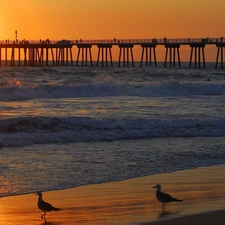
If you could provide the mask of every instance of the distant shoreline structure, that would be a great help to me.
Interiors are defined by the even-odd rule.
[[[160,45],[164,46],[166,51],[165,54],[164,67],[181,67],[180,52],[180,47],[185,45],[190,47],[190,54],[189,67],[200,68],[206,68],[205,53],[204,49],[208,44],[218,49],[215,58],[215,64],[214,68],[218,68],[218,64],[220,64],[220,68],[224,68],[225,48],[225,40],[223,37],[217,38],[205,38],[195,38],[173,39],[166,38],[160,39],[124,39],[88,40],[64,40],[56,40],[52,41],[48,39],[36,41],[35,40],[9,41],[11,40],[0,41],[0,66],[48,66],[50,61],[52,61],[52,66],[64,66],[73,65],[78,66],[80,65],[84,67],[89,66],[93,66],[92,53],[92,48],[97,47],[98,52],[96,62],[97,62],[96,66],[106,67],[111,66],[116,63],[112,59],[112,49],[116,45],[119,49],[119,54],[117,62],[117,66],[129,67],[130,65],[134,68],[134,62],[133,49],[134,45],[142,48],[140,59],[140,67],[144,65],[157,67],[156,47]],[[74,46],[78,48],[78,52],[75,62],[73,59],[72,49]]]

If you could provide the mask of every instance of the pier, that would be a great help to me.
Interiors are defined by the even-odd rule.
[[[93,62],[97,62],[95,66],[100,67],[116,66],[121,67],[134,67],[134,57],[133,48],[136,46],[140,48],[141,52],[138,62],[140,62],[140,68],[144,65],[157,67],[157,46],[163,46],[165,49],[165,54],[164,67],[180,67],[182,62],[181,63],[180,49],[184,46],[188,46],[190,49],[190,54],[189,67],[198,68],[205,68],[206,64],[205,47],[209,45],[217,49],[217,53],[215,56],[215,68],[224,68],[225,41],[223,37],[217,38],[195,38],[173,39],[164,38],[162,39],[125,39],[89,40],[47,40],[41,40],[37,41],[33,40],[12,41],[8,40],[0,41],[0,66],[70,66],[80,66],[85,67],[90,66],[94,66]],[[119,52],[118,55],[113,57],[117,57],[117,63],[115,65],[115,59],[113,62],[112,51],[113,48],[118,48]],[[97,48],[97,59],[93,60],[92,53],[93,48]],[[73,48],[77,48],[77,54],[73,62]]]

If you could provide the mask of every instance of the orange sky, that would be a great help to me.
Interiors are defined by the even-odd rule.
[[[111,38],[115,37],[120,38],[146,38],[181,37],[219,37],[225,35],[225,17],[224,13],[225,5],[225,0],[142,0],[63,0],[10,0],[6,1],[0,0],[0,40],[15,38],[15,30],[18,30],[18,39],[60,39],[75,39],[79,38],[88,39]]]
[[[225,36],[225,10],[225,0],[7,0],[9,1],[0,0],[0,40],[10,39],[11,40],[15,39],[15,30],[17,30],[19,40],[26,39],[31,40],[48,39],[52,40],[67,39],[73,40],[80,39],[94,39],[133,38],[161,38],[165,37],[170,38],[218,37]]]

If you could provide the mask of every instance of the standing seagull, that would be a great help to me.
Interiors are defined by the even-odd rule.
[[[181,202],[183,201],[175,198],[174,198],[170,195],[166,193],[161,192],[161,185],[157,184],[159,185],[157,185],[152,188],[157,188],[156,192],[156,196],[157,200],[163,203],[162,206],[162,210],[165,210],[165,203],[176,202]]]
[[[37,204],[39,209],[45,213],[40,217],[43,219],[45,219],[46,212],[54,211],[58,211],[63,209],[56,208],[54,207],[50,204],[46,202],[42,199],[42,193],[40,192],[38,192],[35,194],[39,196],[38,200],[38,204]]]

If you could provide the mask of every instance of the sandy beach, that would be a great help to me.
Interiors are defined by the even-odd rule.
[[[56,207],[64,209],[61,211],[47,213],[46,221],[41,219],[42,212],[37,207],[37,197],[34,193],[24,195],[0,198],[0,224],[9,225],[22,225],[26,224],[31,225],[39,225],[43,224],[56,225],[87,224],[115,224],[122,225],[135,224],[139,225],[156,224],[174,224],[190,225],[201,224],[224,224],[225,216],[224,208],[225,210],[225,165],[215,166],[186,170],[163,174],[149,176],[141,178],[130,179],[124,181],[84,186],[75,188],[71,188],[63,190],[44,192],[43,199]],[[166,205],[166,211],[162,212],[161,205],[155,198],[155,189],[151,188],[158,183],[162,185],[162,191],[166,192],[177,198],[182,199],[184,202],[171,203]]]

